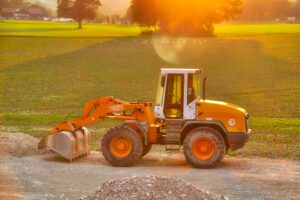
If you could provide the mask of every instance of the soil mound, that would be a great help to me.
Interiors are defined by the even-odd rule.
[[[37,147],[39,142],[39,140],[29,135],[21,133],[0,133],[0,156],[8,156],[6,155],[13,156],[21,157],[23,156],[30,155],[39,154],[39,151]]]

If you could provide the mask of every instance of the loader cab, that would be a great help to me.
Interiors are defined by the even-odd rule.
[[[200,98],[200,79],[201,69],[161,69],[161,73],[158,86],[158,90],[156,104],[154,110],[155,110],[155,114],[158,119],[182,119],[191,120],[196,118],[196,103]]]

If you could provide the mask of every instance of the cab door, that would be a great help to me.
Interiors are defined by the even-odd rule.
[[[169,74],[167,75],[166,86],[165,95],[163,112],[165,117],[165,118],[174,119],[182,119],[183,117],[184,97],[184,74]]]

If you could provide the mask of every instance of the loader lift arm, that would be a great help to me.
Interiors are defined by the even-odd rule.
[[[55,134],[62,131],[66,131],[73,132],[81,128],[86,125],[92,124],[102,119],[107,117],[112,118],[123,120],[131,120],[148,121],[151,123],[155,123],[154,116],[145,108],[150,106],[151,108],[151,103],[147,102],[127,102],[117,99],[110,96],[94,99],[90,101],[84,106],[82,114],[80,118],[73,119],[69,121],[59,124],[51,130],[50,134]]]
[[[65,158],[71,161],[81,156],[86,155],[91,151],[90,143],[91,138],[90,133],[84,126],[95,123],[105,118],[112,118],[122,120],[136,120],[140,122],[146,122],[150,125],[156,124],[156,119],[152,112],[152,106],[150,102],[127,102],[113,98],[111,95],[106,97],[98,98],[90,101],[84,106],[82,114],[80,118],[73,119],[69,121],[59,124],[50,131],[49,135],[44,137],[40,142],[38,146],[40,150],[46,149],[50,149]]]

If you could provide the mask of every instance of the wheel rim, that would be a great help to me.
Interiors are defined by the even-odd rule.
[[[110,143],[110,150],[113,155],[120,158],[123,158],[129,155],[132,149],[132,144],[130,140],[124,137],[120,136],[117,136],[113,138]]]
[[[195,157],[200,160],[207,160],[211,159],[214,154],[216,150],[216,147],[214,143],[211,139],[205,138],[200,138],[195,141],[194,142],[192,146],[192,151]]]

